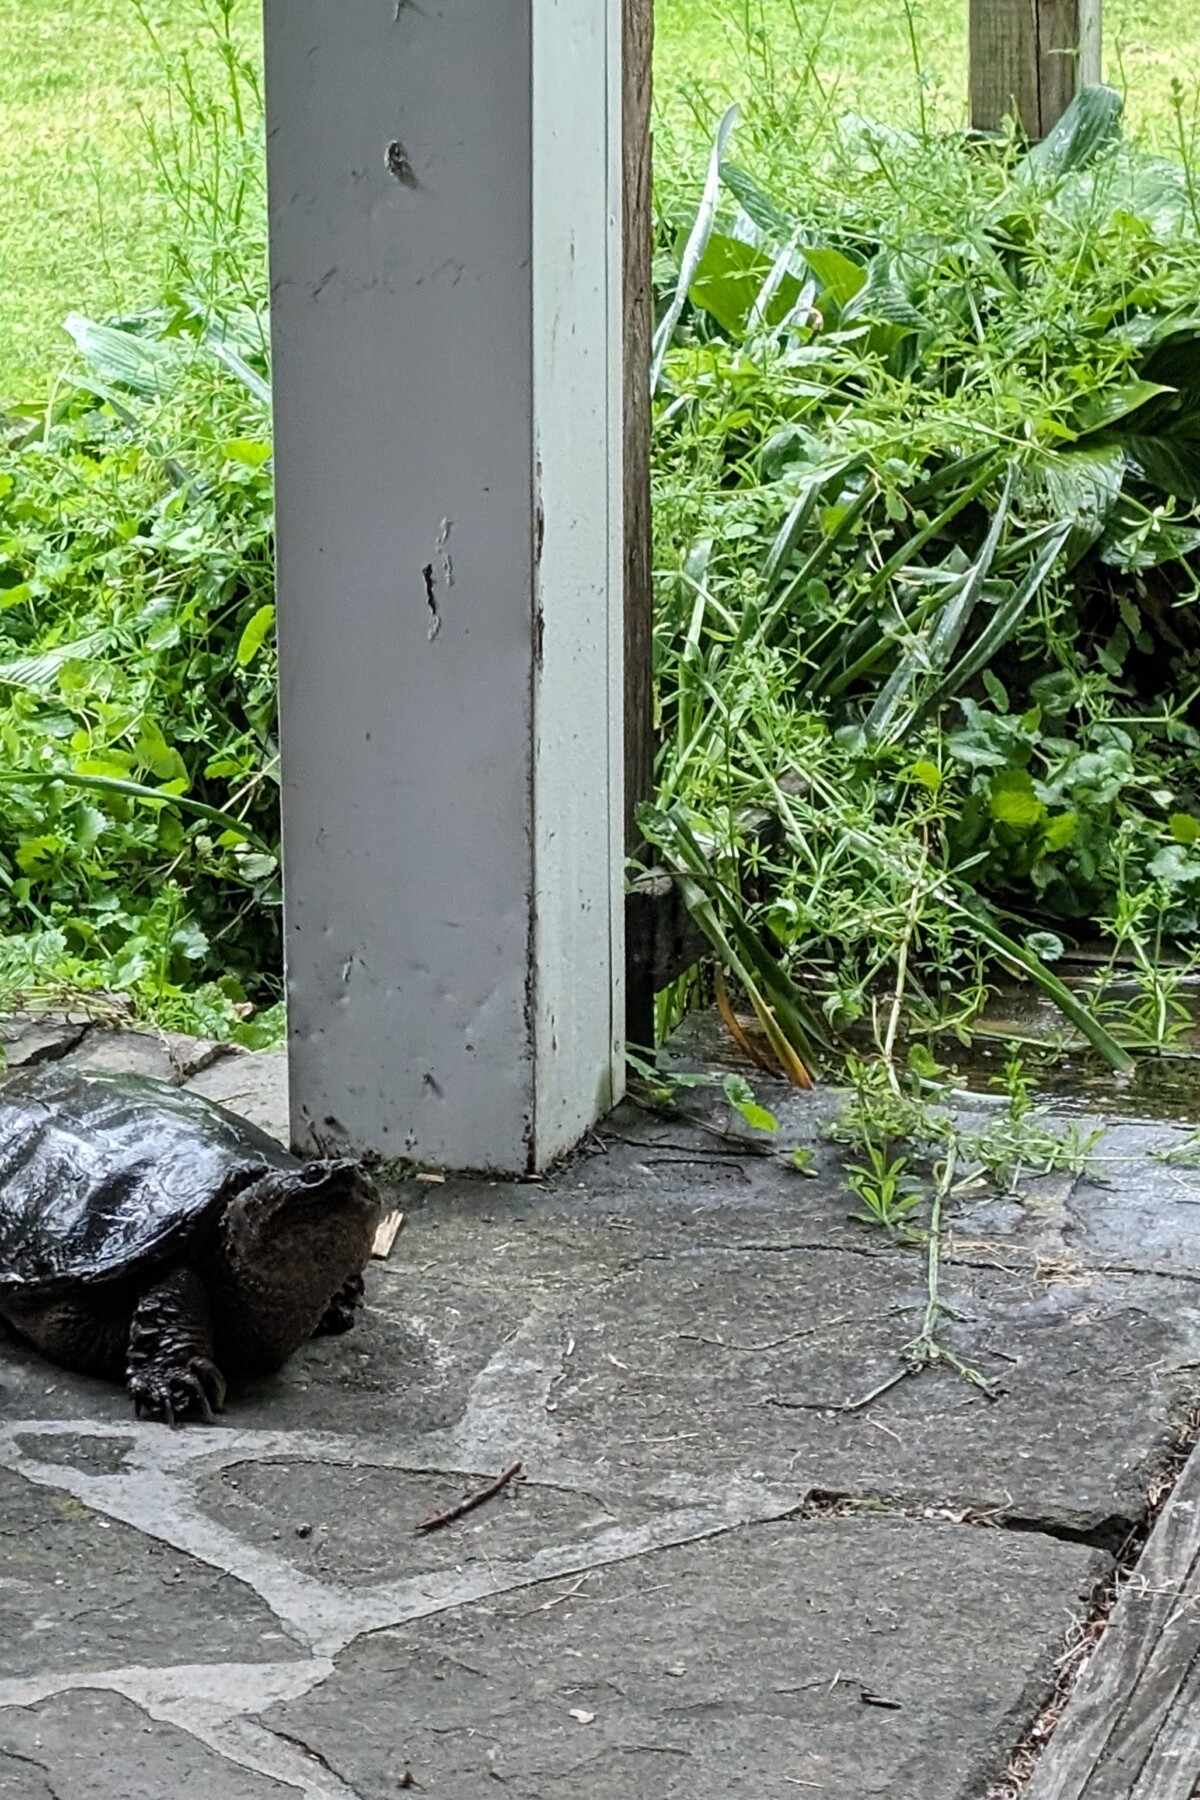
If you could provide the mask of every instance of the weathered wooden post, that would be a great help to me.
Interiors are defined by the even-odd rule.
[[[643,850],[636,817],[638,805],[652,796],[654,778],[653,672],[652,667],[653,609],[650,501],[651,414],[649,384],[653,336],[651,119],[654,0],[623,0],[623,63],[625,334],[624,378],[625,447],[625,843],[631,858]],[[635,895],[627,909],[626,1022],[630,1044],[653,1048],[655,965],[652,911]]]
[[[622,0],[266,0],[286,928],[293,1135],[458,1166],[520,1171],[541,1165],[577,1139],[620,1093],[623,1056],[624,675]]]
[[[970,109],[972,127],[982,131],[997,131],[1009,115],[1016,115],[1029,138],[1042,139],[1062,115],[1080,87],[1098,83],[1101,78],[1101,0],[969,0]]]

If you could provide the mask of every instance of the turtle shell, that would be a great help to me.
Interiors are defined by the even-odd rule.
[[[264,1132],[200,1096],[146,1077],[111,1075],[47,1066],[16,1076],[0,1087],[0,1293],[51,1288],[70,1282],[103,1280],[168,1253],[190,1235],[201,1218],[269,1170],[294,1170],[299,1178],[304,1165]]]

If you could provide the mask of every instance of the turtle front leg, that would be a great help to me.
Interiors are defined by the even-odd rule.
[[[210,1423],[225,1401],[225,1382],[213,1359],[213,1337],[210,1305],[203,1281],[193,1269],[185,1265],[168,1270],[141,1294],[131,1318],[126,1359],[126,1384],[138,1413],[174,1426],[195,1415]]]
[[[364,1299],[365,1287],[363,1276],[359,1274],[350,1278],[332,1299],[314,1331],[313,1336],[342,1334],[351,1329]]]

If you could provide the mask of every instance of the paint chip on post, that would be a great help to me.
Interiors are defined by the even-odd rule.
[[[388,144],[385,154],[385,163],[389,173],[401,184],[414,190],[419,185],[412,163],[404,146],[396,139]]]
[[[423,570],[423,575],[426,603],[432,618],[427,635],[430,642],[434,642],[440,631],[442,622],[436,596],[433,563],[428,563]]]

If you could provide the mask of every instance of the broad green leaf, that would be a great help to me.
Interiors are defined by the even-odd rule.
[[[1184,845],[1191,845],[1200,840],[1200,820],[1191,814],[1178,812],[1172,814],[1168,821],[1168,828],[1175,841]]]
[[[843,321],[867,317],[893,325],[918,329],[929,323],[924,314],[916,307],[895,269],[893,259],[881,251],[868,264],[864,283],[842,306]]]
[[[142,720],[135,750],[136,763],[142,768],[148,770],[162,782],[172,782],[182,779],[186,784],[187,770],[179,751],[168,744],[161,730],[154,720],[148,717]]]
[[[1061,850],[1075,839],[1078,827],[1078,817],[1075,812],[1069,811],[1050,817],[1046,822],[1043,833],[1043,841],[1046,849],[1051,852]]]
[[[1065,545],[1066,566],[1071,567],[1103,534],[1123,489],[1127,470],[1127,454],[1118,442],[1062,452],[1049,457],[1044,474],[1046,490],[1052,510],[1071,524]]]
[[[53,833],[20,840],[15,853],[15,860],[19,868],[26,874],[35,875],[48,871],[64,847],[62,839]]]
[[[223,448],[227,459],[254,469],[261,467],[272,458],[272,445],[258,440],[245,438],[237,438],[228,441]]]
[[[1032,778],[1024,770],[1004,770],[997,773],[990,783],[988,805],[990,814],[996,821],[1020,831],[1026,831],[1038,825],[1045,816],[1046,807],[1035,793]]]
[[[864,267],[835,249],[805,246],[798,246],[799,253],[813,271],[821,285],[821,299],[833,301],[839,309],[846,307],[867,283],[867,273]]]
[[[744,1077],[732,1073],[725,1076],[722,1088],[728,1101],[751,1128],[770,1133],[776,1132],[779,1128],[778,1120],[773,1114],[758,1103],[749,1084]]]
[[[927,760],[919,760],[911,765],[905,772],[908,779],[917,782],[931,792],[937,792],[943,784],[944,777],[937,765]]]
[[[100,325],[77,313],[70,313],[65,320],[65,327],[87,364],[106,382],[112,383],[141,398],[160,398],[169,392],[178,378],[182,365],[178,346],[113,326]]]
[[[1076,413],[1078,436],[1083,437],[1109,427],[1143,407],[1150,401],[1174,390],[1161,382],[1138,379],[1119,386],[1098,391],[1080,404]]]
[[[239,667],[246,668],[254,661],[275,624],[275,605],[267,604],[258,609],[243,630],[236,653],[236,660]]]
[[[710,238],[689,288],[689,297],[693,304],[708,312],[734,338],[740,339],[772,266],[771,260],[759,248],[722,233],[713,233]],[[800,292],[800,284],[793,275],[785,275],[765,310],[765,323],[769,325],[781,322],[791,310]]]
[[[1120,137],[1123,99],[1117,91],[1103,84],[1082,88],[1047,136],[1030,150],[1022,167],[1040,176],[1058,178],[1086,168]]]
[[[1192,503],[1200,502],[1200,436],[1174,436],[1165,434],[1151,437],[1135,434],[1123,435],[1120,442],[1135,472],[1151,486]]]
[[[100,654],[111,645],[111,632],[97,631],[89,636],[42,651],[0,661],[0,685],[26,689],[47,695],[57,688],[60,674],[64,667],[75,662],[86,662]]]
[[[720,179],[736,199],[749,219],[770,237],[781,240],[791,235],[795,223],[788,219],[770,196],[757,181],[738,165],[729,161],[722,161],[720,168]]]

